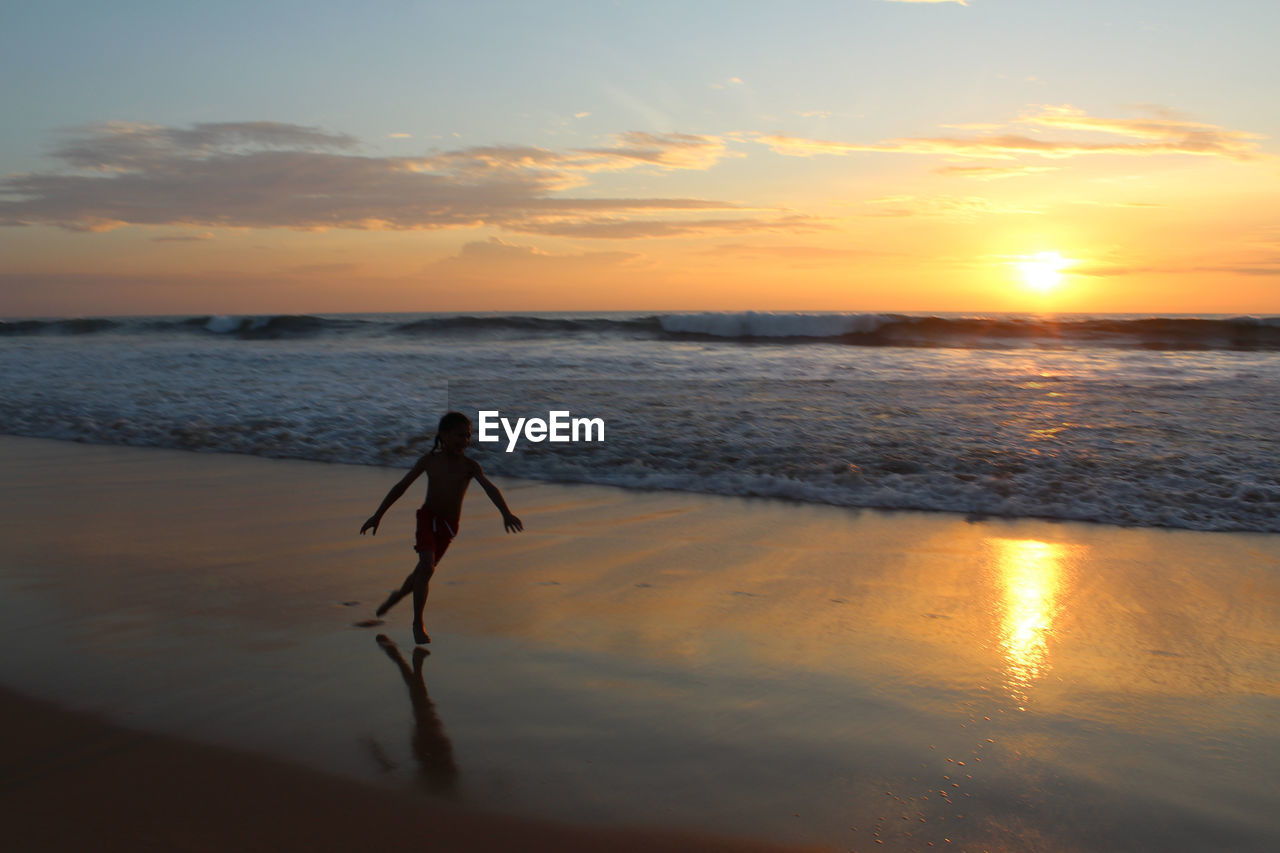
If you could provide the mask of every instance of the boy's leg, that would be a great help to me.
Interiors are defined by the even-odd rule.
[[[412,577],[414,583],[412,588],[414,605],[414,613],[413,630],[416,643],[421,644],[430,643],[430,637],[426,634],[423,623],[423,616],[425,604],[429,593],[429,582],[434,573],[435,565],[434,555],[423,554]]]
[[[400,588],[392,592],[386,600],[377,608],[376,613],[377,617],[382,617],[392,607],[402,599],[413,592],[416,577],[418,573],[416,569],[408,575]]]
[[[422,556],[414,570],[406,578],[399,589],[393,591],[383,603],[376,609],[376,615],[380,617],[403,598],[415,592],[420,575],[427,558]],[[432,566],[425,577],[429,579],[434,570]],[[419,614],[422,612],[419,604],[416,609]],[[424,603],[426,593],[424,588]]]

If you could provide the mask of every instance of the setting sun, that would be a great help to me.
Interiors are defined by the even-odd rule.
[[[1064,258],[1057,252],[1046,251],[1020,259],[1014,263],[1021,275],[1024,286],[1041,293],[1046,293],[1057,288],[1061,284],[1063,276],[1062,270],[1071,264],[1071,260]]]

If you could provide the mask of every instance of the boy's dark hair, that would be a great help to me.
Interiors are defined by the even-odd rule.
[[[439,421],[435,438],[432,448],[430,452],[438,452],[441,446],[440,433],[460,427],[471,428],[471,421],[466,415],[458,411],[448,411]]]

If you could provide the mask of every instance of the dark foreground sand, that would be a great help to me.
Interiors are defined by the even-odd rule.
[[[294,850],[761,849],[768,842],[842,850],[1269,851],[1280,848],[1280,536],[1147,530],[917,513],[876,513],[758,500],[499,481],[527,532],[511,537],[478,489],[468,499],[459,536],[431,587],[431,654],[413,651],[407,608],[365,627],[375,605],[411,568],[412,495],[391,511],[376,539],[356,533],[399,473],[381,469],[0,437],[0,726],[0,849]]]
[[[0,720],[6,745],[0,764],[0,840],[8,851],[273,851],[477,851],[702,851],[761,853],[798,848],[659,830],[590,828],[477,812],[433,800],[379,789],[248,753],[125,729],[0,690]]]

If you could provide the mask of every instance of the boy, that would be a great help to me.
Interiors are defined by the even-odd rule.
[[[428,483],[425,503],[417,512],[416,550],[420,555],[416,568],[376,611],[379,618],[406,595],[413,593],[414,610],[413,633],[417,644],[431,643],[423,624],[423,612],[428,593],[428,584],[440,559],[457,531],[463,498],[471,479],[476,480],[502,514],[506,532],[520,532],[523,528],[522,522],[509,509],[500,491],[488,480],[479,464],[463,454],[471,439],[471,421],[461,412],[448,412],[440,421],[433,446],[389,492],[376,512],[362,525],[361,534],[371,530],[374,536],[384,514],[421,474],[427,473]]]

